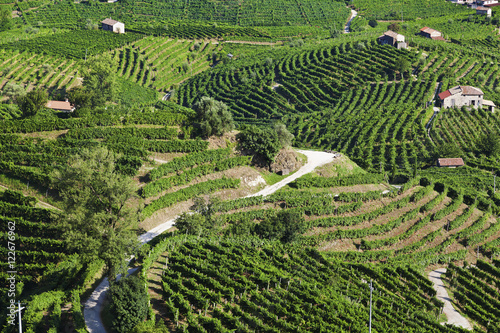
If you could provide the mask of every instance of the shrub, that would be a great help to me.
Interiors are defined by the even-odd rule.
[[[110,283],[109,294],[111,305],[111,312],[114,316],[114,319],[112,323],[114,329],[120,333],[129,331],[146,318],[148,311],[148,296],[143,284],[139,278],[135,276],[130,276],[119,280],[119,281]]]

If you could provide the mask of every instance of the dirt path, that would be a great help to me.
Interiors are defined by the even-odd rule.
[[[433,288],[437,291],[436,298],[444,302],[444,307],[443,312],[446,316],[448,320],[446,323],[455,326],[461,327],[469,330],[473,330],[471,325],[466,318],[461,315],[458,311],[454,309],[446,289],[441,278],[441,275],[446,273],[446,268],[439,268],[429,273],[429,279],[434,283]]]
[[[352,21],[357,15],[357,11],[356,11],[353,9],[351,9],[351,16],[350,18],[346,24],[344,29],[344,33],[350,33],[350,26]]]

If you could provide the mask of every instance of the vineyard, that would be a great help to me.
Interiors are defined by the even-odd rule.
[[[425,179],[416,179],[396,191],[349,192],[349,187],[355,184],[376,184],[383,180],[377,175],[366,174],[333,179],[318,177],[299,179],[288,188],[267,197],[252,197],[220,202],[213,207],[221,224],[226,227],[222,230],[224,241],[214,235],[201,238],[165,235],[151,250],[150,255],[144,258],[143,276],[152,286],[161,285],[162,298],[150,289],[154,309],[160,311],[171,329],[201,332],[235,330],[253,331],[317,331],[344,328],[363,330],[367,322],[369,291],[366,281],[373,280],[375,287],[374,300],[374,325],[385,325],[382,331],[398,331],[401,325],[417,325],[425,331],[461,331],[461,329],[437,324],[442,303],[436,299],[432,285],[419,271],[430,265],[461,261],[474,262],[478,257],[489,260],[490,256],[500,254],[500,225],[485,208],[483,203],[439,183],[421,186]],[[299,213],[304,219],[301,223],[306,231],[292,243],[286,244],[251,236],[257,225],[282,213]],[[489,309],[497,304],[482,294],[476,295],[477,286],[464,287],[460,276],[455,284],[461,293],[467,293],[467,298],[457,296],[458,301],[467,300],[463,308],[480,326],[496,327],[497,320]],[[488,275],[473,272],[476,277],[492,283],[492,266],[479,260],[477,268],[488,267]],[[358,305],[350,310],[340,310],[344,301]],[[499,294],[485,284],[483,289],[496,299]],[[477,285],[477,280],[467,275],[467,279]],[[456,278],[455,268],[447,273]],[[366,262],[379,263],[375,267]],[[410,307],[402,310],[403,303]],[[471,299],[477,304],[472,308]]]
[[[219,242],[207,240],[199,241],[188,237],[183,241],[168,238],[162,245],[168,249],[161,258],[162,263],[160,284],[164,295],[163,306],[170,328],[176,331],[186,329],[190,332],[225,332],[233,330],[251,332],[265,331],[272,332],[290,332],[294,331],[313,332],[352,330],[357,332],[367,330],[368,311],[370,294],[367,282],[373,279],[374,292],[373,303],[373,329],[386,332],[399,332],[402,327],[429,332],[464,332],[460,329],[442,326],[434,319],[439,314],[441,303],[435,297],[435,292],[424,277],[410,267],[393,268],[358,265],[325,260],[317,251],[308,249],[289,250],[277,244],[249,239],[238,239]]]
[[[500,298],[497,287],[500,282],[500,261],[494,259],[493,264],[485,261],[479,260],[475,266],[461,268],[455,265],[451,264],[446,272],[446,276],[451,287],[457,304],[461,310],[489,331],[499,330],[500,326],[497,315]]]
[[[391,0],[387,1],[381,0],[353,0],[352,4],[361,11],[361,13],[369,19],[386,20],[400,20],[403,16],[405,20],[414,20],[420,18],[436,17],[463,12],[472,12],[465,6],[455,5],[448,1],[434,1],[430,0],[416,1],[412,0],[403,2],[404,1]]]
[[[26,197],[20,192],[5,190],[0,193],[0,213],[2,242],[6,246],[1,248],[2,252],[2,280],[10,283],[2,284],[0,303],[7,306],[10,298],[9,292],[13,292],[19,298],[22,294],[29,295],[29,308],[23,315],[23,324],[25,328],[34,331],[56,332],[62,320],[61,308],[68,302],[72,302],[75,327],[81,330],[83,318],[80,302],[81,288],[94,281],[96,274],[103,264],[97,261],[88,265],[82,265],[78,259],[78,255],[70,253],[66,250],[65,242],[61,237],[61,230],[55,226],[55,220],[61,217],[58,211],[39,208],[35,206],[37,199],[30,197]],[[47,311],[51,312],[50,321],[42,314]],[[2,321],[2,326],[7,318],[3,314]],[[16,282],[6,279],[14,277]]]
[[[151,37],[147,37],[139,41],[128,46],[114,51],[112,56],[117,67],[117,73],[123,78],[143,86],[152,87],[158,90],[166,90],[171,87],[179,84],[191,76],[206,70],[216,61],[217,54],[222,48],[216,44],[204,42],[200,43],[186,40],[167,40],[163,38]]]
[[[19,6],[24,21],[28,24],[33,24],[39,21],[43,22],[46,26],[71,27],[83,25],[86,19],[98,20],[112,15],[118,19],[139,27],[153,21],[217,22],[233,25],[250,26],[277,26],[300,25],[344,25],[350,13],[343,3],[333,1],[326,4],[318,0],[307,0],[299,2],[286,0],[272,1],[251,1],[239,2],[234,0],[221,2],[196,0],[188,2],[170,1],[153,1],[137,3],[125,3],[119,2],[111,4],[103,3],[75,3],[71,1],[63,1],[56,3],[47,3],[33,10],[28,10]]]

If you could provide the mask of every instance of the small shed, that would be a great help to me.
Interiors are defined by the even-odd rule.
[[[445,41],[445,40],[442,36],[441,32],[438,31],[434,29],[427,27],[423,27],[425,28],[420,29],[420,35],[422,35],[424,37],[436,40],[441,40]]]
[[[75,107],[71,105],[69,101],[57,101],[49,100],[46,105],[46,107],[55,110],[65,112],[73,112],[75,109]]]
[[[464,166],[464,163],[462,158],[439,158],[437,161],[437,166],[439,167],[443,167],[454,168]]]
[[[495,104],[493,101],[483,99],[482,103],[483,107],[486,107],[490,112],[494,113],[496,105]]]
[[[382,36],[378,37],[378,39],[379,43],[383,45],[387,44],[395,47],[399,49],[406,49],[407,45],[405,41],[405,37],[402,35],[390,30],[387,30]]]
[[[110,18],[106,18],[105,20],[101,21],[102,26],[102,30],[115,32],[116,33],[125,33],[125,28],[124,23],[114,20]]]
[[[476,10],[476,14],[479,15],[486,15],[487,17],[491,17],[492,13],[492,9],[487,7],[477,7]]]

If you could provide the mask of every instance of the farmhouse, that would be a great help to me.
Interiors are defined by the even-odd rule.
[[[492,13],[492,9],[487,7],[477,7],[476,10],[476,14],[479,15],[486,15],[487,17],[491,17]]]
[[[106,18],[105,20],[101,21],[102,25],[102,30],[115,32],[116,33],[125,33],[125,28],[124,23],[119,22],[110,18]]]
[[[425,28],[420,29],[420,35],[422,35],[424,37],[436,40],[446,40],[442,37],[441,32],[440,32],[434,29],[427,27],[423,27]]]
[[[439,167],[443,167],[454,168],[464,166],[464,162],[462,158],[439,158],[437,161],[437,166]]]
[[[407,44],[405,42],[405,38],[404,36],[393,31],[389,30],[379,37],[378,38],[379,43],[383,45],[387,44],[395,47],[399,49],[405,49],[407,48]]]
[[[493,5],[497,4],[498,2],[498,0],[477,0],[476,3],[478,6]]]
[[[49,100],[46,105],[46,107],[54,110],[66,112],[73,112],[75,108],[75,107],[71,105],[69,101],[57,101]]]
[[[477,109],[481,107],[483,102],[483,97],[484,93],[478,88],[473,87],[469,86],[456,86],[439,94],[438,96],[441,102],[441,106],[444,108],[470,106]]]

